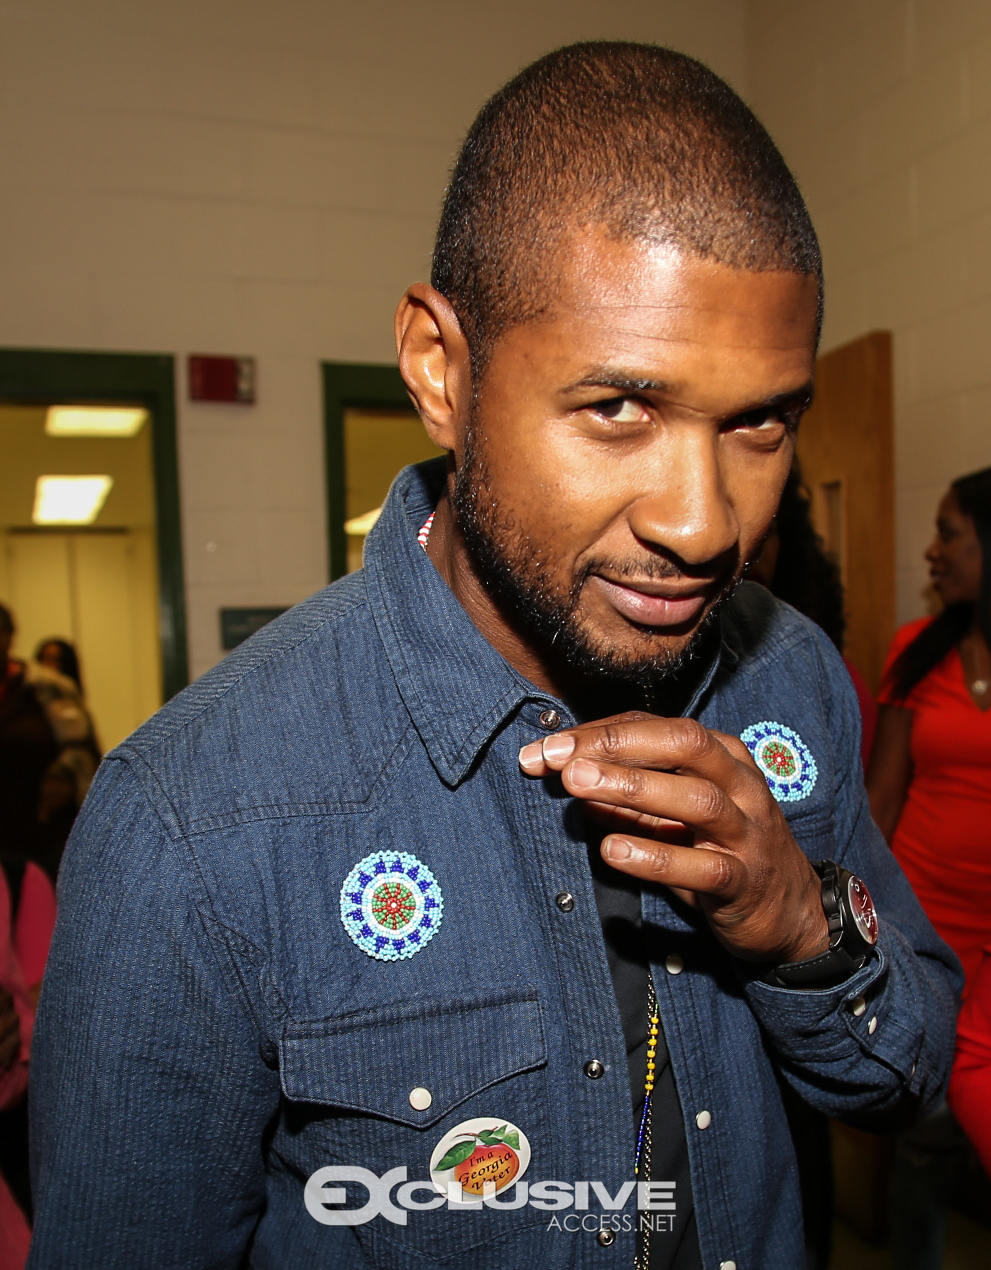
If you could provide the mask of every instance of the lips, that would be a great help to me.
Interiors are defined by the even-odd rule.
[[[588,580],[614,609],[630,621],[640,625],[656,627],[677,627],[689,624],[700,614],[706,603],[708,590],[688,590],[645,580],[641,583],[621,582],[608,579],[600,575],[594,575]]]

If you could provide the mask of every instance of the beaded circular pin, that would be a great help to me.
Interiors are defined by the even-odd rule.
[[[796,732],[780,723],[772,721],[763,721],[746,728],[741,734],[741,739],[747,746],[755,762],[765,777],[772,793],[779,802],[797,801],[808,797],[815,785],[818,774],[816,762],[808,748]]]
[[[341,919],[350,938],[362,951],[379,960],[392,961],[411,957],[431,939],[440,927],[443,910],[442,892],[432,872],[415,856],[406,852],[380,851],[366,856],[350,872],[343,885],[340,896]]]

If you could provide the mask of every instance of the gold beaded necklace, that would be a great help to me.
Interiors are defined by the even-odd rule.
[[[660,1025],[658,1005],[651,972],[648,965],[647,1007],[649,1020],[644,1105],[637,1140],[634,1175],[639,1178],[643,1169],[643,1179],[649,1181],[651,1164],[651,1102],[655,1080],[657,1045]],[[635,1270],[649,1270],[650,1227],[638,1221],[637,1248],[634,1264]]]

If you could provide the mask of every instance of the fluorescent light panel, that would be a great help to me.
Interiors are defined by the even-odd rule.
[[[344,523],[345,534],[353,536],[364,536],[368,534],[381,514],[381,506],[361,515],[348,520]]]
[[[32,518],[34,524],[92,524],[98,516],[113,485],[113,479],[107,475],[70,476],[66,475],[44,475],[37,478],[34,508]]]
[[[138,407],[51,406],[46,412],[45,433],[50,436],[67,437],[134,437],[148,419],[148,410]]]

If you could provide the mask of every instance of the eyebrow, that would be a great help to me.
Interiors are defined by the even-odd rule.
[[[619,394],[628,394],[640,392],[655,392],[666,393],[671,391],[671,382],[633,376],[604,369],[596,369],[561,390],[565,395],[584,388],[606,388],[614,390]],[[784,406],[796,404],[807,410],[814,398],[814,383],[810,380],[798,388],[773,395],[736,412],[733,418],[765,410],[770,410]]]

